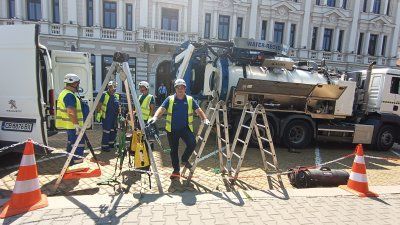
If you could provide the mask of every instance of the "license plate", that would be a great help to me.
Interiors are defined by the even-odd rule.
[[[13,131],[28,132],[32,132],[33,127],[33,123],[21,122],[13,122],[3,121],[1,128],[2,130],[7,131]]]

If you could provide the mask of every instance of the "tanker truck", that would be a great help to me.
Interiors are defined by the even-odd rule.
[[[284,45],[251,39],[237,38],[232,42],[186,42],[177,48],[173,58],[172,67],[177,78],[183,78],[187,83],[187,92],[205,104],[213,93],[217,93],[220,99],[227,102],[230,131],[236,132],[240,115],[245,104],[250,103],[254,106],[261,104],[266,108],[269,125],[274,141],[288,147],[297,148],[303,148],[317,141],[328,141],[358,143],[367,144],[371,149],[382,150],[389,150],[400,138],[400,113],[399,109],[400,101],[400,70],[388,68],[373,69],[374,62],[365,70],[342,74],[335,73],[329,70],[324,63],[320,66],[311,61],[305,61],[295,62],[287,56],[290,49]],[[251,141],[253,145],[257,143],[256,135],[251,135]],[[250,116],[244,122],[250,124]]]

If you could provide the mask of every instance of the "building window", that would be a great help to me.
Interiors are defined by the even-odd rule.
[[[59,0],[53,0],[53,23],[60,23],[59,7]]]
[[[290,31],[290,36],[289,43],[290,47],[294,48],[295,44],[295,43],[296,24],[291,24]]]
[[[266,40],[267,28],[267,21],[265,20],[262,21],[261,32],[261,40]]]
[[[91,64],[92,81],[93,86],[93,90],[96,90],[96,58],[94,54],[91,54],[90,62]]]
[[[374,0],[373,9],[373,13],[378,14],[380,13],[381,1],[382,0]]]
[[[324,31],[323,44],[323,50],[326,51],[330,51],[331,49],[331,45],[333,33],[333,29],[326,29],[325,27]]]
[[[314,27],[313,30],[312,34],[312,38],[311,49],[314,50],[316,49],[316,44],[318,31],[318,27]]]
[[[367,10],[368,0],[364,0],[363,7],[363,12],[367,12]]]
[[[283,43],[283,39],[284,27],[285,24],[280,22],[275,22],[274,29],[274,41],[275,43],[279,43],[281,44]]]
[[[41,18],[42,17],[41,12],[41,0],[27,0],[27,4],[28,20],[35,21],[39,21]]]
[[[104,2],[103,5],[103,26],[106,28],[115,29],[117,25],[117,19],[116,6],[116,2]]]
[[[400,94],[400,78],[396,77],[392,77],[391,84],[390,93],[393,94]]]
[[[390,10],[390,5],[391,1],[389,0],[388,1],[387,6],[385,14],[389,16]]]
[[[87,13],[87,20],[86,18],[87,25],[88,27],[93,26],[93,0],[87,0],[87,10],[86,15]]]
[[[360,55],[362,51],[363,41],[363,39],[364,33],[360,33],[358,42],[357,55]]]
[[[343,0],[342,2],[342,6],[341,6],[343,9],[347,9],[347,0]]]
[[[344,35],[344,30],[340,30],[339,33],[338,41],[337,50],[338,52],[342,52],[342,48]]]
[[[161,29],[166,30],[174,31],[178,31],[178,26],[179,10],[175,9],[166,8],[162,8],[162,16],[161,25]]]
[[[316,0],[316,5],[321,5],[321,0]]]
[[[210,13],[206,13],[205,16],[205,21],[204,34],[204,38],[210,39],[208,38],[210,38],[210,33],[211,19],[211,15]]]
[[[335,7],[335,3],[336,4],[335,0],[327,0],[327,6]]]
[[[238,17],[237,20],[236,35],[236,37],[242,37],[242,31],[243,23],[243,19],[242,17]]]
[[[14,18],[15,16],[15,0],[9,0],[8,3],[8,18]]]
[[[218,39],[221,40],[228,40],[229,38],[229,31],[230,17],[228,16],[220,15],[219,18],[218,36]]]
[[[368,49],[368,54],[372,56],[375,56],[376,52],[376,46],[378,38],[378,35],[375,34],[371,34],[370,37]]]
[[[132,4],[126,4],[126,30],[132,31],[133,27],[132,25],[133,15],[133,8]]]
[[[387,38],[387,36],[384,36],[383,38],[382,45],[381,54],[382,56],[386,56],[385,52],[386,53]]]

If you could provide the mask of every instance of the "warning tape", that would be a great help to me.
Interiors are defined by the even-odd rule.
[[[386,157],[379,157],[367,155],[365,155],[363,156],[367,158],[376,159],[390,161],[400,161],[400,158]]]

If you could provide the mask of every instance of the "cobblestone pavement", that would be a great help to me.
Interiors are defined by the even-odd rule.
[[[138,193],[141,189],[142,193],[158,193],[156,183],[152,175],[152,188],[149,189],[147,176],[140,176],[129,170],[127,160],[125,160],[122,173],[118,179],[122,183],[117,185],[97,185],[98,182],[109,178],[113,175],[116,156],[114,152],[107,153],[96,150],[96,154],[101,160],[110,164],[102,167],[102,177],[68,181],[63,181],[59,189],[58,195],[86,195],[90,194],[113,195],[120,193]],[[214,170],[219,164],[217,156],[213,156],[199,164],[195,172],[192,184],[187,187],[178,181],[172,182],[169,178],[171,171],[171,161],[169,155],[156,146],[154,153],[157,166],[159,171],[164,192],[181,192],[188,190],[199,192],[229,191],[233,188],[222,178],[221,174],[215,174]],[[322,143],[317,148],[312,147],[295,151],[298,153],[290,153],[287,149],[278,147],[277,154],[280,167],[282,171],[298,166],[311,166],[318,162],[326,162],[351,153],[355,150],[353,145],[326,144]],[[235,189],[252,190],[267,190],[273,188],[267,180],[265,173],[262,168],[262,164],[259,149],[250,148],[247,152]],[[366,158],[369,185],[400,185],[399,167],[400,161],[371,159]],[[41,183],[44,194],[53,194],[51,190],[66,159],[60,154],[53,153],[49,156],[37,155],[40,184]],[[18,167],[2,167],[0,171],[0,198],[10,197],[15,182]],[[58,149],[65,150],[66,133],[60,133],[51,137],[49,145]],[[101,127],[97,125],[87,133],[94,147],[99,147],[101,139]],[[365,150],[365,154],[381,157],[398,157],[394,153],[400,154],[400,147],[396,145],[393,151],[382,152]],[[327,165],[332,168],[350,171],[353,161],[353,156],[337,163]],[[214,138],[210,138],[203,155],[213,152],[216,147]],[[285,188],[292,188],[286,176],[282,176],[282,181]],[[166,137],[162,136],[163,146],[168,147]],[[88,160],[84,163],[92,167],[97,166]],[[87,150],[87,159],[92,157]],[[184,144],[182,142],[180,152],[182,153]],[[14,163],[19,164],[18,158]]]
[[[297,190],[289,189],[284,193],[273,191],[245,191],[223,193],[219,192],[213,192],[205,194],[194,194],[190,192],[170,195],[146,194],[142,196],[122,195],[110,197],[102,196],[54,197],[49,197],[49,207],[2,220],[4,224],[86,224],[197,224],[323,224],[397,224],[400,219],[400,194],[400,186],[395,186],[390,193],[382,194],[377,198],[361,198],[351,195],[347,192],[338,188],[314,189],[312,194],[307,190]],[[385,193],[386,188],[371,187]]]

